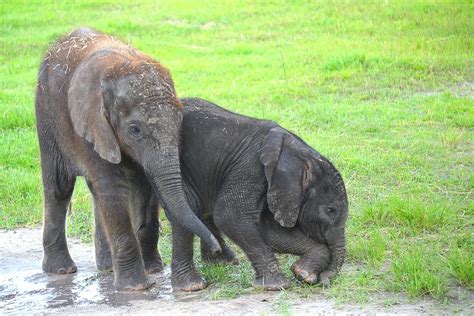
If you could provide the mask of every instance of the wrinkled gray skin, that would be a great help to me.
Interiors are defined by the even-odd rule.
[[[149,286],[144,268],[150,272],[162,270],[162,263],[156,247],[158,236],[158,222],[156,215],[159,201],[167,210],[171,221],[179,223],[198,235],[217,253],[221,249],[216,239],[190,209],[183,191],[179,162],[178,138],[182,117],[182,106],[176,96],[172,80],[167,70],[151,58],[109,36],[87,29],[78,29],[54,44],[47,54],[40,68],[36,97],[37,128],[40,147],[45,206],[43,243],[44,249],[43,270],[50,273],[74,273],[77,269],[68,251],[65,233],[65,218],[77,176],[84,176],[93,195],[97,227],[96,235],[97,261],[99,268],[110,268],[113,264],[116,288],[127,290],[140,290]],[[134,212],[133,208],[146,209],[147,213]],[[131,212],[137,216],[130,219]],[[110,244],[111,253],[107,253]]]
[[[290,287],[290,282],[280,269],[274,252],[295,254],[302,257],[291,266],[292,270],[299,279],[311,284],[319,282],[328,285],[343,263],[345,255],[345,225],[348,214],[347,196],[341,176],[331,163],[299,138],[272,122],[253,119],[235,114],[206,101],[198,99],[182,99],[185,108],[182,128],[181,165],[187,198],[194,212],[203,220],[219,241],[222,251],[221,255],[213,255],[207,246],[201,242],[201,254],[204,259],[214,262],[236,263],[237,259],[222,237],[221,231],[240,246],[251,261],[256,273],[256,285],[269,290],[277,290]],[[177,223],[172,223],[173,233],[172,282],[174,290],[194,291],[204,288],[206,284],[193,266],[193,234]]]

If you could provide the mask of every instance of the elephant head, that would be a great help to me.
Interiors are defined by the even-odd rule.
[[[266,179],[268,184],[267,195],[268,206],[276,221],[283,227],[297,227],[314,240],[328,246],[331,256],[331,260],[328,270],[336,273],[343,263],[345,256],[345,225],[348,214],[348,202],[345,188],[341,176],[334,166],[325,158],[311,148],[296,136],[279,127],[275,127],[269,132],[264,140],[260,158],[263,165]]]
[[[174,220],[202,238],[215,252],[220,252],[220,247],[216,239],[191,210],[186,200],[182,186],[178,149],[180,125],[183,117],[181,104],[176,95],[170,73],[154,60],[127,46],[121,48],[103,48],[93,53],[84,60],[72,76],[68,93],[68,106],[75,131],[93,145],[94,150],[105,160],[113,164],[119,164],[125,159],[131,160],[142,167],[150,182],[157,192],[163,207],[167,210],[171,220]]]

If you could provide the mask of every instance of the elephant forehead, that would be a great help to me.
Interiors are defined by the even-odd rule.
[[[146,129],[150,131],[156,131],[159,133],[156,135],[152,133],[153,137],[157,137],[157,136],[165,131],[169,131],[165,133],[173,133],[173,131],[178,131],[182,118],[181,114],[176,107],[164,104],[153,104],[146,107],[140,107],[131,113],[129,120],[141,122]]]
[[[147,102],[141,102],[139,109],[140,114],[147,118],[148,123],[152,124],[156,123],[162,119],[165,118],[177,120],[179,116],[179,112],[175,104],[173,99],[161,98],[163,99],[157,99],[147,100]]]
[[[129,84],[127,88],[127,94],[136,98],[144,99],[145,103],[147,99],[162,98],[170,98],[174,99],[176,96],[174,89],[171,83],[167,82],[161,78],[147,78],[149,77],[142,78],[139,74],[136,79],[130,80]]]

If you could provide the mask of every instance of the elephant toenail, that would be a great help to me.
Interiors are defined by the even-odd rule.
[[[317,275],[316,277],[314,274],[310,275],[309,277],[305,278],[305,282],[309,283],[311,284],[316,283],[317,279]]]
[[[320,281],[320,282],[324,287],[328,287],[330,286],[330,282],[329,278],[325,277],[322,277]]]
[[[309,273],[307,271],[303,270],[300,272],[300,276],[305,279],[308,277]]]

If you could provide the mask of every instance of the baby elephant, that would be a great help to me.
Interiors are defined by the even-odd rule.
[[[56,42],[47,53],[40,67],[36,96],[36,113],[38,137],[40,148],[45,209],[43,239],[44,254],[42,267],[45,272],[59,274],[74,273],[77,269],[67,247],[65,228],[66,215],[77,177],[84,176],[93,196],[99,237],[96,245],[99,250],[97,260],[99,268],[106,269],[113,265],[116,288],[123,290],[142,290],[149,285],[145,270],[151,272],[162,269],[161,259],[156,251],[157,235],[155,229],[158,223],[153,216],[148,217],[148,222],[134,230],[129,216],[132,208],[156,210],[159,195],[161,204],[167,206],[171,220],[175,220],[207,241],[215,251],[221,251],[218,242],[188,206],[182,186],[179,157],[179,134],[182,117],[181,103],[177,97],[170,73],[156,61],[137,50],[108,35],[81,27]],[[148,250],[148,244],[156,246]]]
[[[345,225],[348,214],[348,201],[343,181],[340,174],[332,164],[298,137],[272,122],[254,119],[235,114],[206,101],[192,98],[182,100],[185,109],[182,129],[181,166],[186,194],[191,207],[219,240],[223,253],[213,257],[205,244],[201,246],[203,257],[216,261],[235,261],[234,255],[222,239],[221,230],[241,247],[251,261],[256,273],[256,284],[268,290],[276,290],[290,287],[290,282],[281,272],[274,252],[295,254],[302,257],[292,265],[292,270],[299,279],[312,284],[319,282],[327,286],[343,263],[345,255]],[[192,246],[193,234],[181,226],[173,225],[173,289],[178,290],[190,290],[202,288],[204,281],[194,269]]]
[[[274,252],[295,254],[302,257],[292,265],[292,270],[299,279],[312,284],[319,282],[327,286],[343,263],[345,255],[345,225],[348,214],[348,203],[345,188],[340,174],[330,162],[296,136],[272,122],[254,119],[235,114],[206,101],[194,99],[181,99],[184,107],[180,155],[184,189],[190,206],[217,238],[222,249],[221,255],[212,255],[206,244],[201,243],[201,253],[204,260],[234,263],[235,256],[222,237],[221,231],[241,247],[251,261],[256,273],[256,284],[268,290],[277,290],[290,287],[290,281],[282,274]],[[195,269],[193,262],[193,233],[177,223],[172,223],[173,237],[172,282],[174,290],[194,291],[205,288],[207,284]]]
[[[182,129],[181,164],[187,197],[192,208],[219,240],[223,252],[215,258],[202,242],[202,255],[212,260],[234,261],[234,256],[223,240],[220,231],[224,233],[240,246],[251,261],[256,273],[256,283],[268,290],[276,290],[290,287],[290,282],[281,272],[274,252],[295,254],[302,257],[292,265],[292,270],[299,279],[312,284],[320,282],[327,286],[343,263],[345,255],[345,225],[348,214],[348,201],[343,181],[340,174],[332,164],[298,137],[272,122],[254,119],[235,114],[206,101],[198,99],[182,99],[185,109]],[[174,224],[173,229],[173,256],[172,269],[179,272],[174,274],[173,285],[174,289],[191,290],[195,282],[203,282],[194,269],[192,262],[192,233]]]

